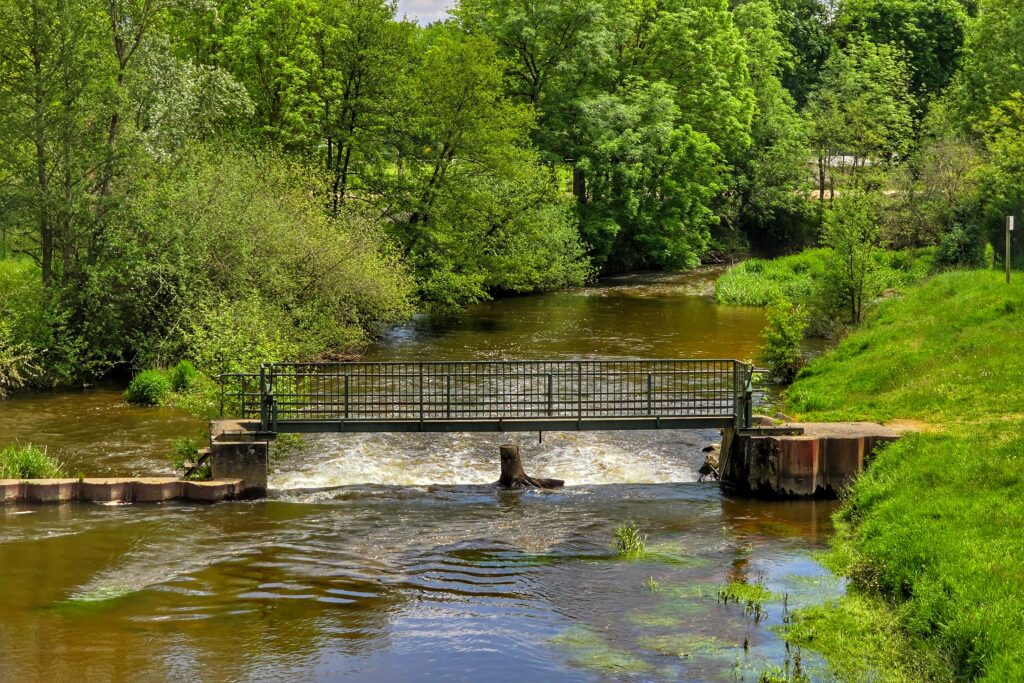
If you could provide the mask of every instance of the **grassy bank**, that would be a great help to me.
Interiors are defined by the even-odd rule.
[[[914,420],[921,430],[885,450],[854,487],[838,518],[840,530],[829,560],[850,578],[850,595],[831,608],[800,614],[789,634],[794,641],[823,651],[846,677],[877,680],[976,679],[999,681],[1024,679],[1024,556],[1024,408],[1021,385],[1024,350],[1024,284],[1019,280],[1008,288],[998,274],[987,271],[946,273],[908,291],[904,297],[885,302],[867,324],[803,371],[786,396],[790,411],[807,420]]]
[[[771,260],[751,259],[733,266],[716,281],[715,296],[718,303],[764,307],[783,299],[795,302],[808,300],[812,297],[816,281],[820,281],[828,267],[829,249],[809,249],[807,251]],[[916,249],[900,251],[879,251],[876,255],[880,265],[883,288],[901,290],[923,279],[932,269],[933,249]]]

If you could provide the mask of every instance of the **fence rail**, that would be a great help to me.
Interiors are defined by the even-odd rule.
[[[548,429],[635,429],[749,425],[752,399],[751,367],[736,360],[693,360],[474,361],[294,363],[265,364],[258,374],[222,375],[222,413],[261,421],[264,431],[505,431]]]

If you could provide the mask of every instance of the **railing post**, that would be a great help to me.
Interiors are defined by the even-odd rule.
[[[445,377],[446,393],[446,418],[449,419],[451,418],[451,375],[446,373]]]
[[[424,385],[423,364],[421,361],[418,365],[419,379],[419,427],[421,432],[423,431],[424,423]]]
[[[734,426],[738,429],[743,427],[743,417],[744,411],[743,400],[744,386],[742,372],[746,365],[738,361],[733,361],[733,410]]]
[[[579,428],[581,424],[583,411],[582,406],[583,381],[582,374],[582,361],[576,361],[577,369],[577,415],[578,419],[577,424],[577,428]]]
[[[748,429],[752,427],[753,390],[753,365],[749,367],[745,366],[745,376],[746,374],[744,389],[744,427]]]
[[[653,412],[653,377],[652,373],[647,373],[647,414],[652,416]]]
[[[349,419],[349,376],[346,372],[343,377],[344,406],[344,418],[345,420]]]
[[[551,372],[546,373],[547,389],[547,411],[548,417],[553,417],[553,376]]]
[[[260,371],[260,408],[261,426],[263,431],[267,431],[270,425],[269,404],[269,388],[266,382],[266,366],[261,364]]]

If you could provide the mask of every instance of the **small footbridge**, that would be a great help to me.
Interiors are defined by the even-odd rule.
[[[258,373],[221,376],[221,416],[258,422],[263,434],[333,432],[495,432],[736,428],[751,427],[754,367],[735,359],[617,360],[449,361],[393,362],[278,363],[263,365]]]

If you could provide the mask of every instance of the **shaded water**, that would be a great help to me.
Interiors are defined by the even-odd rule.
[[[303,450],[275,462],[271,500],[219,505],[0,507],[0,652],[0,680],[118,679],[279,680],[754,680],[765,665],[784,663],[787,651],[771,630],[794,605],[835,595],[842,587],[809,558],[828,533],[832,503],[754,503],[723,496],[715,485],[695,483],[701,447],[717,438],[714,432],[573,433],[519,435],[531,473],[567,479],[568,488],[555,492],[498,492],[485,485],[497,478],[497,445],[510,435],[342,435],[310,437]],[[374,358],[518,358],[613,356],[751,358],[756,352],[763,311],[716,306],[706,294],[711,275],[629,279],[613,286],[489,303],[452,319],[418,318],[370,351]],[[160,471],[169,440],[200,425],[177,412],[126,408],[112,389],[26,398],[0,404],[0,443],[18,438],[55,448],[75,471],[127,473]],[[717,590],[729,580],[762,581],[775,595],[762,617],[736,604],[720,605]],[[648,555],[620,560],[611,546],[616,525],[633,520],[647,536]]]

